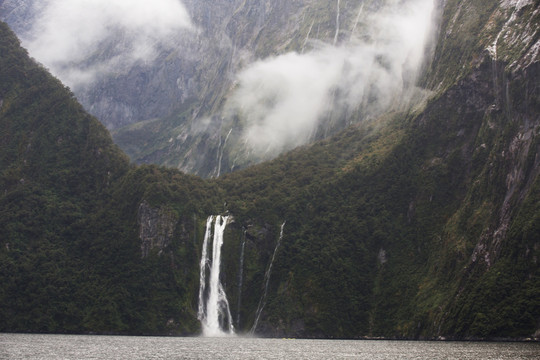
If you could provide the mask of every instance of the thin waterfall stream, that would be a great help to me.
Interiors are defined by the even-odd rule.
[[[237,304],[237,314],[236,325],[239,329],[240,326],[241,315],[241,300],[242,296],[243,278],[244,258],[246,238],[246,230],[244,230],[243,234],[243,238],[241,247],[239,263],[238,289]]]
[[[334,38],[333,43],[334,47],[336,45],[338,40],[340,29],[340,0],[337,0],[336,22],[336,29]]]
[[[268,268],[265,274],[264,279],[265,284],[263,293],[260,299],[256,313],[255,320],[250,332],[252,335],[256,330],[257,326],[262,312],[266,304],[266,300],[269,283],[272,267],[279,247],[283,236],[283,232],[286,222],[283,222],[282,226],[281,224],[280,234],[275,248]]]

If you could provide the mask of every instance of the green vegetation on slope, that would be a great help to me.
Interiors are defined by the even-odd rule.
[[[268,336],[437,338],[519,338],[535,336],[540,323],[539,278],[540,184],[539,61],[512,70],[480,49],[494,39],[482,39],[461,58],[448,61],[444,43],[464,35],[450,30],[458,2],[448,2],[436,55],[427,83],[444,84],[421,111],[388,114],[376,122],[349,128],[332,138],[292,151],[272,161],[209,181],[155,166],[131,167],[96,120],[85,114],[67,90],[28,58],[8,29],[2,24],[0,60],[0,119],[2,126],[0,221],[0,331],[85,332],[138,334],[195,333],[200,328],[196,319],[199,257],[206,215],[228,212],[234,217],[225,234],[222,275],[235,320],[240,303],[240,331],[250,330],[264,289],[264,273],[268,268],[284,221],[284,235],[272,269],[268,294],[257,332]],[[469,5],[486,10],[472,23],[456,31],[467,32],[491,19],[486,1],[471,1]],[[238,288],[240,246],[245,240],[244,287]]]
[[[192,220],[194,215],[211,213],[211,194],[218,194],[199,179],[152,166],[131,168],[126,157],[119,151],[102,125],[86,113],[65,87],[29,58],[7,26],[2,23],[0,41],[0,119],[2,126],[2,144],[0,164],[0,276],[2,284],[0,292],[0,331],[139,333],[195,332],[198,326],[192,310],[197,252],[192,240],[195,231],[200,231]],[[176,225],[187,233],[184,239],[175,238],[167,252],[168,262],[155,251],[143,260],[137,225],[137,210],[143,199],[153,206],[170,206],[174,213],[183,215]]]

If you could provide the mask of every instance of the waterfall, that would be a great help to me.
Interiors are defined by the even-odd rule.
[[[354,22],[353,27],[352,27],[349,41],[351,41],[353,38],[361,15],[363,11],[364,5],[364,3],[362,3],[360,7]]]
[[[514,5],[514,9],[511,15],[504,24],[493,42],[487,49],[490,54],[493,58],[496,61],[498,56],[497,51],[497,45],[499,40],[501,36],[508,28],[510,24],[514,21],[515,21],[517,13],[522,7],[526,5],[526,4],[521,1],[523,0],[518,0]]]
[[[257,327],[260,316],[265,305],[271,272],[274,261],[283,236],[283,232],[286,222],[283,222],[282,226],[281,224],[280,234],[275,248],[268,268],[265,274],[264,279],[265,284],[263,293],[260,299],[256,313],[255,320],[253,325],[249,333],[254,333]]]
[[[233,129],[231,128],[228,133],[222,145],[221,142],[221,135],[220,138],[220,143],[218,147],[218,157],[217,162],[218,160],[217,167],[218,165],[217,172],[217,177],[219,177],[221,173],[221,169],[223,154],[224,156],[225,147],[227,143],[228,139],[231,134]]]
[[[205,317],[205,309],[204,298],[206,286],[206,268],[209,264],[208,263],[209,259],[207,254],[208,240],[210,236],[211,232],[211,225],[213,221],[213,216],[209,216],[207,220],[205,234],[204,238],[202,251],[200,265],[200,282],[198,308],[198,313],[197,318],[202,322]]]
[[[312,22],[309,29],[305,39],[302,46],[301,52],[303,55],[306,46],[309,40],[310,35],[312,30],[313,24],[314,26],[314,21],[312,21]]]
[[[246,230],[244,230],[243,237],[242,246],[241,244],[239,271],[238,283],[237,310],[237,314],[236,325],[239,329],[240,324],[240,320],[241,300],[242,293],[243,279],[244,255],[245,250],[246,234]]]
[[[224,288],[220,281],[221,248],[223,243],[223,236],[228,220],[228,216],[223,217],[218,215],[217,217],[211,216],[207,219],[206,228],[200,264],[200,282],[199,295],[198,318],[201,322],[204,336],[222,336],[228,334],[234,334],[234,330],[229,305]],[[212,258],[210,263],[208,251],[209,240],[212,235],[212,224],[215,218],[212,243]],[[206,277],[207,267],[209,270],[209,279],[207,284]]]
[[[337,4],[336,23],[336,30],[333,43],[334,47],[337,43],[340,29],[340,0],[337,0]]]

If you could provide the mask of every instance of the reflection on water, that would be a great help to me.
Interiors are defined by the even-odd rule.
[[[233,337],[220,338],[140,337],[53,335],[0,334],[0,359],[137,359],[371,359],[375,360],[386,359],[520,359],[540,359],[540,343],[446,342],[385,341],[351,340],[298,340]]]

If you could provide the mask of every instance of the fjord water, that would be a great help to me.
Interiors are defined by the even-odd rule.
[[[268,339],[241,337],[222,337],[218,338],[198,337],[132,337],[110,336],[64,335],[0,334],[0,359],[18,360],[23,359],[40,359],[44,360],[55,359],[128,359],[132,360],[145,359],[327,359],[368,359],[372,360],[395,359],[458,359],[462,360],[475,359],[540,359],[540,343],[448,342],[440,342],[368,340],[314,340]]]

